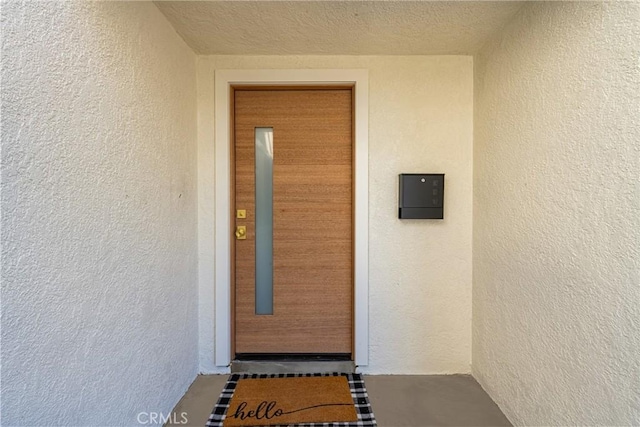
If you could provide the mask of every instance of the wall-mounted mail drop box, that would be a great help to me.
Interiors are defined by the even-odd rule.
[[[443,219],[444,185],[444,174],[399,174],[399,219]]]

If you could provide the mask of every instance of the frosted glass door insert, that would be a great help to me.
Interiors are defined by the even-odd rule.
[[[256,303],[255,313],[259,315],[273,315],[273,153],[273,128],[257,127],[255,131],[255,204],[256,214],[255,223],[256,231],[255,246],[256,254],[255,259],[256,265],[255,274],[256,288],[255,299]]]

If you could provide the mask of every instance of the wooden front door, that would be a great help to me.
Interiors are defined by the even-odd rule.
[[[353,354],[353,147],[352,88],[239,88],[233,88],[234,190],[234,217],[236,234],[234,240],[234,338],[236,354]]]

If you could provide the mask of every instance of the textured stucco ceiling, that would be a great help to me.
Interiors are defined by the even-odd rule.
[[[424,54],[474,54],[492,34],[506,24],[520,8],[523,3],[509,1],[497,2],[475,1],[471,2],[391,1],[155,1],[157,6],[187,43],[199,54],[244,54],[267,55],[316,54],[382,55],[397,54],[407,55]]]

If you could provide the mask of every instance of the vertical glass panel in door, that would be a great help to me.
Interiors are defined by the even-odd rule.
[[[273,128],[259,127],[255,129],[255,206],[256,212],[255,225],[256,229],[255,236],[255,258],[256,262],[255,269],[256,290],[255,297],[256,302],[255,313],[259,315],[273,315],[273,152]]]

